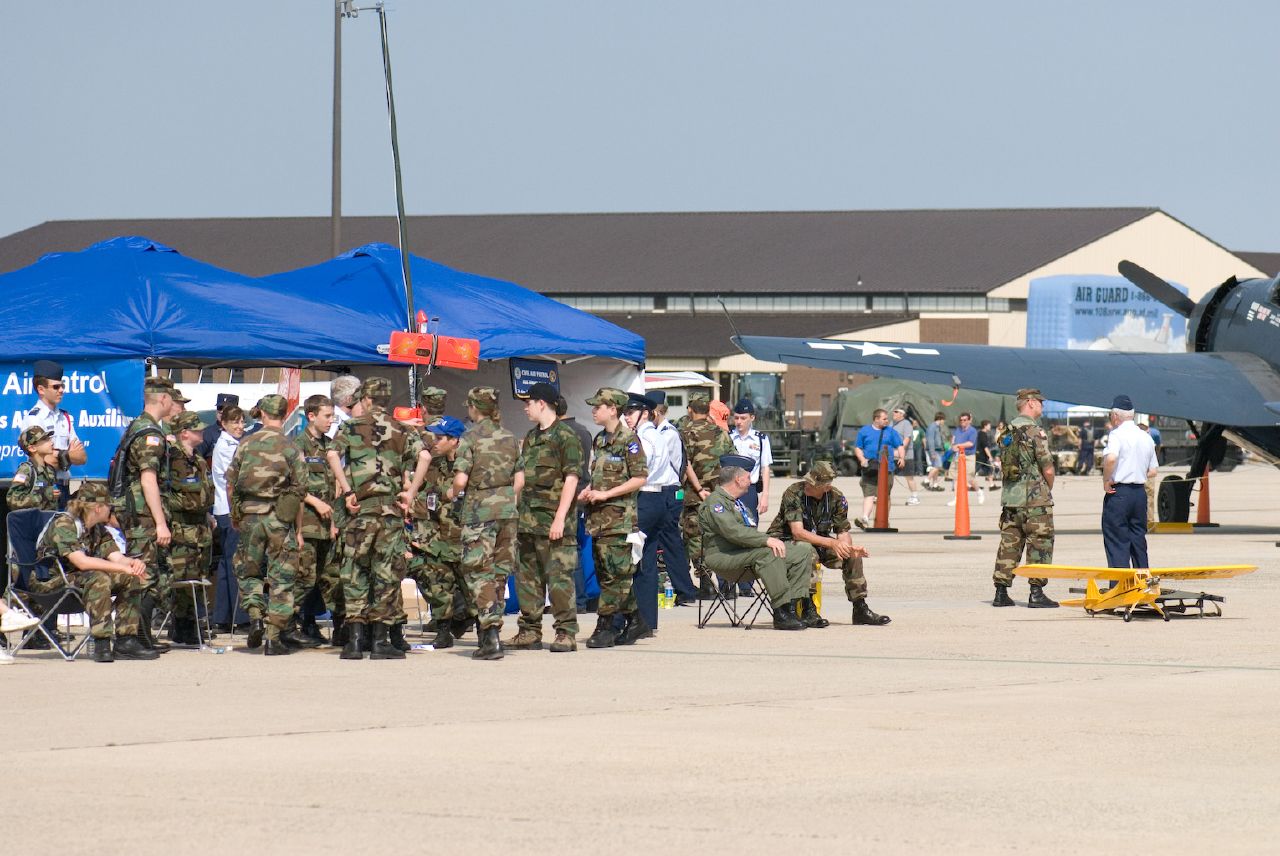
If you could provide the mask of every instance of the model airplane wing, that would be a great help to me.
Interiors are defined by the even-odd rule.
[[[1079,566],[1029,564],[1015,568],[1014,573],[1020,576],[1034,578],[1112,580],[1120,582],[1133,576],[1135,569]],[[1178,567],[1139,569],[1144,575],[1164,579],[1219,579],[1235,577],[1256,571],[1257,565],[1222,565],[1224,566]]]
[[[950,385],[958,378],[963,402],[963,388],[1011,394],[1024,387],[1039,388],[1048,399],[1107,408],[1116,395],[1129,394],[1140,412],[1236,426],[1280,425],[1280,375],[1258,356],[1239,352],[1177,354],[1018,348],[975,345],[881,343],[860,341],[771,337],[746,335],[735,337],[735,343],[748,354],[760,360]]]

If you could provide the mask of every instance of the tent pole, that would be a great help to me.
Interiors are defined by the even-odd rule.
[[[341,253],[341,74],[342,69],[341,50],[341,27],[344,14],[344,5],[340,0],[335,4],[333,103],[332,130],[331,212],[331,255],[336,256]]]

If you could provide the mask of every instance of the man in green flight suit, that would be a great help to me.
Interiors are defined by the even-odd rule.
[[[995,585],[994,607],[1015,606],[1007,591],[1013,580],[1013,569],[1020,563],[1025,547],[1027,564],[1052,564],[1054,533],[1052,489],[1054,482],[1054,465],[1046,433],[1036,422],[1043,412],[1043,397],[1038,389],[1019,389],[1016,400],[1019,415],[1010,422],[1009,429],[1000,439],[998,450],[1001,462],[1003,483],[1000,525],[1001,536],[993,577]],[[1031,578],[1028,606],[1032,608],[1054,608],[1059,604],[1044,594],[1045,578]]]
[[[804,630],[806,625],[797,617],[796,604],[807,596],[815,558],[811,545],[801,542],[784,542],[757,529],[754,517],[740,499],[751,487],[750,471],[755,462],[745,456],[727,455],[722,458],[719,484],[698,510],[704,533],[704,555],[707,567],[732,584],[739,582],[744,574],[751,570],[764,583],[772,603],[774,628],[780,630]]]

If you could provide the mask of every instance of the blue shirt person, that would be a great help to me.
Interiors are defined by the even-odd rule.
[[[861,528],[866,528],[870,523],[878,489],[879,459],[883,448],[888,459],[888,470],[891,475],[904,460],[903,438],[890,426],[888,413],[882,409],[876,409],[872,416],[872,422],[860,429],[855,442],[855,453],[862,467],[860,483],[864,499],[862,516],[853,522]],[[887,487],[892,490],[892,476]]]

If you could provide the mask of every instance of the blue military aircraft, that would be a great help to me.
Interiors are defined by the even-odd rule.
[[[1187,353],[1143,353],[944,344],[913,344],[735,335],[735,344],[756,359],[1007,393],[1034,386],[1052,400],[1105,407],[1119,394],[1129,394],[1140,411],[1186,420],[1198,442],[1188,475],[1194,479],[1222,460],[1228,438],[1280,467],[1280,279],[1228,279],[1196,303],[1158,276],[1129,261],[1121,261],[1118,272],[1152,297],[1187,319]],[[1192,481],[1171,476],[1160,486],[1160,518],[1186,521]]]

